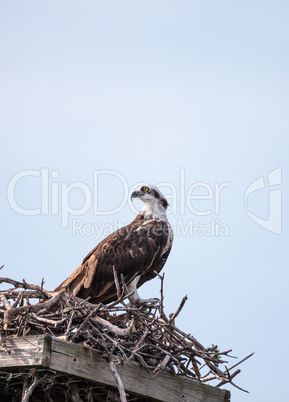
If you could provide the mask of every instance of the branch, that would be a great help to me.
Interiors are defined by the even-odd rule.
[[[170,318],[169,323],[174,323],[176,317],[178,316],[182,309],[184,305],[188,298],[187,295],[182,299],[182,300],[180,304],[180,305],[177,310],[174,314],[170,315]]]
[[[171,358],[169,354],[167,354],[165,358],[159,363],[153,372],[154,375],[156,375],[164,369],[165,369],[165,368],[169,362]]]
[[[42,378],[38,378],[36,369],[33,369],[30,371],[29,378],[32,374],[33,381],[31,385],[27,389],[27,385],[26,381],[24,382],[23,389],[22,397],[21,402],[28,402],[35,388],[46,378],[48,374],[45,374]]]
[[[113,361],[112,360],[109,362],[109,366],[112,373],[115,379],[119,391],[120,397],[121,402],[127,402],[127,400],[125,390],[122,382],[117,372],[116,367]]]

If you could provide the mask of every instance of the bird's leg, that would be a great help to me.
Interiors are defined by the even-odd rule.
[[[137,290],[137,284],[140,278],[140,275],[136,277],[127,285],[128,292],[134,292],[129,298],[131,304],[139,305],[150,304],[155,304],[159,302],[159,299],[155,298],[145,299],[140,298],[140,297]]]

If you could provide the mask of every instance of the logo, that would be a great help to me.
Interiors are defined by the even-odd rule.
[[[271,232],[276,234],[280,234],[282,229],[282,190],[279,188],[273,188],[276,186],[280,186],[282,183],[282,171],[280,167],[274,170],[267,173],[267,177],[268,187],[267,195],[268,209],[268,214],[267,218],[262,218],[250,211],[248,207],[248,197],[254,193],[261,190],[265,189],[265,183],[264,176],[262,176],[257,179],[247,187],[245,194],[244,201],[245,210],[248,216],[256,223],[260,226]]]
[[[136,214],[139,212],[139,205],[135,206],[129,199],[129,194],[143,183],[129,184],[124,176],[119,172],[108,170],[93,171],[90,184],[78,181],[70,183],[60,179],[60,172],[46,168],[38,170],[24,170],[17,173],[11,178],[8,184],[7,196],[10,207],[17,213],[28,216],[41,215],[59,215],[61,227],[66,228],[72,226],[73,234],[100,237],[105,233],[116,230],[122,222],[115,222],[109,227],[100,223],[85,222],[85,218],[77,219],[84,216],[89,212],[96,216],[104,216],[116,214],[127,206]],[[184,167],[179,170],[179,178],[175,183],[168,182],[156,183],[160,190],[164,192],[169,203],[167,214],[178,217],[175,230],[181,234],[195,236],[229,236],[230,232],[229,225],[221,220],[221,205],[231,183],[227,182],[210,184],[202,181],[191,183],[187,182]],[[273,170],[253,181],[247,188],[244,195],[244,206],[246,213],[251,220],[261,227],[275,234],[280,234],[282,229],[282,167]],[[118,189],[117,194],[113,198],[113,203],[104,202],[105,193],[102,189],[104,182],[113,183]],[[31,191],[32,197],[24,198]],[[269,210],[264,212],[264,206]]]

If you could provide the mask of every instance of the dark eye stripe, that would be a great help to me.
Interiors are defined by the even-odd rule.
[[[160,197],[159,193],[154,190],[152,190],[152,194],[153,194],[155,198],[160,199]]]
[[[153,190],[152,189],[152,194],[153,194],[155,198],[160,199],[161,204],[163,205],[165,209],[168,207],[168,203],[166,199],[165,198],[161,198],[160,194],[157,191]]]

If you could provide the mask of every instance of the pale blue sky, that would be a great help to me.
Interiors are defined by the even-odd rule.
[[[172,252],[165,268],[165,305],[168,313],[174,311],[185,293],[189,298],[177,324],[205,345],[218,344],[221,349],[233,348],[233,354],[241,358],[253,351],[256,355],[244,364],[236,382],[250,391],[249,395],[230,387],[233,402],[282,401],[287,397],[286,377],[287,363],[284,353],[288,348],[288,190],[289,67],[288,34],[289,3],[282,1],[145,1],[60,1],[56,2],[40,1],[0,1],[0,26],[1,194],[1,264],[5,264],[3,275],[38,283],[45,277],[47,288],[52,289],[73,271],[96,242],[96,233],[87,236],[73,233],[73,220],[80,219],[87,232],[94,223],[99,229],[116,222],[128,223],[136,216],[127,203],[118,213],[105,215],[94,214],[92,206],[84,215],[69,217],[68,227],[62,227],[63,213],[52,214],[52,200],[59,188],[58,206],[63,207],[61,187],[76,182],[97,193],[100,210],[116,208],[121,202],[124,194],[120,179],[108,174],[100,177],[97,188],[93,188],[93,171],[116,171],[130,189],[140,182],[160,183],[168,182],[177,190],[177,203],[173,202],[174,212],[168,216],[176,232],[179,225],[220,223],[228,228],[228,237],[176,233]],[[277,235],[258,225],[249,218],[244,209],[244,195],[247,187],[260,177],[281,167],[283,184],[271,188],[282,191],[282,231]],[[37,173],[46,168],[49,175],[49,213],[26,217],[16,212],[8,201],[7,187],[14,175],[29,169]],[[187,205],[181,211],[181,197],[185,197],[191,185],[199,181],[214,189],[215,183],[229,185],[220,192],[220,215],[212,213],[202,217],[192,213]],[[19,180],[15,188],[15,201],[25,209],[39,208],[41,203],[41,178],[29,176]],[[251,212],[264,219],[268,219],[269,195],[267,187],[248,197],[248,206]],[[153,280],[140,290],[142,297],[158,297],[159,280]],[[70,194],[70,207],[78,209],[84,205],[83,192],[73,189]],[[192,200],[191,205],[202,212],[214,208],[214,200]],[[207,194],[200,187],[194,194]],[[141,208],[141,203],[135,200],[134,207]],[[183,173],[185,177],[184,191],[181,184]],[[278,211],[278,202],[270,207]],[[60,176],[50,177],[54,170]],[[162,190],[170,196],[169,187]]]

